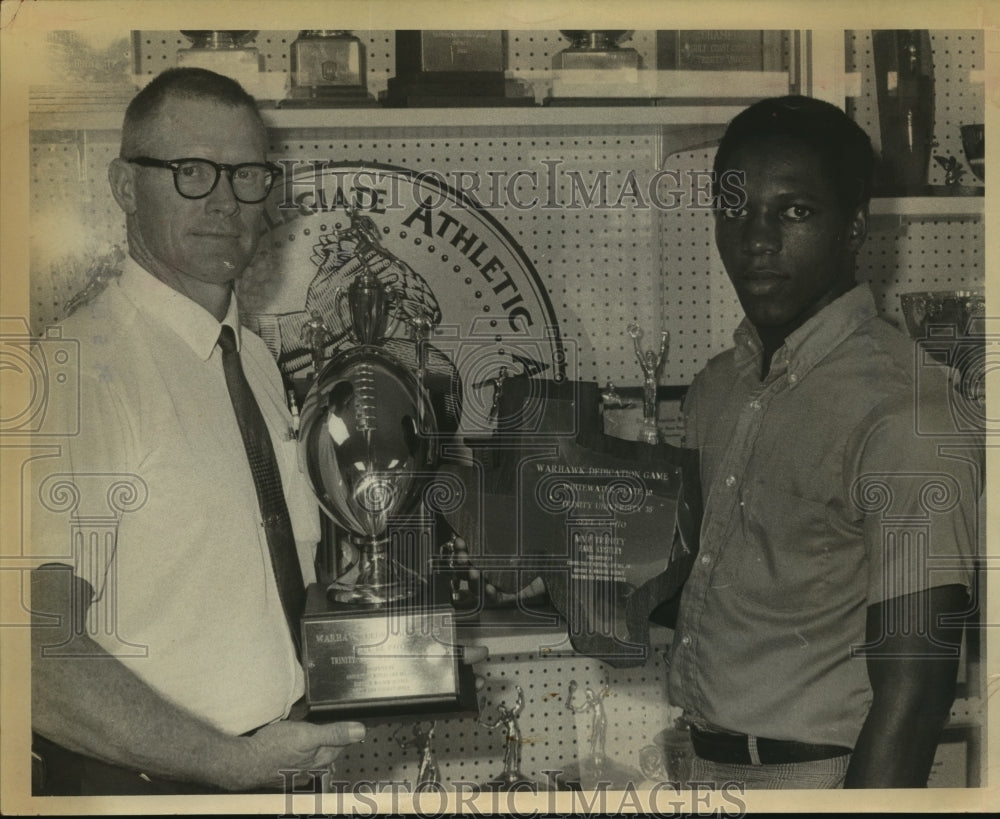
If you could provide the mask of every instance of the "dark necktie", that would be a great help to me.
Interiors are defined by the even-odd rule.
[[[219,339],[226,381],[240,429],[254,482],[270,554],[271,562],[280,597],[296,649],[300,650],[299,620],[304,610],[305,588],[296,550],[294,538],[279,471],[270,436],[262,414],[243,371],[233,329],[223,325]]]

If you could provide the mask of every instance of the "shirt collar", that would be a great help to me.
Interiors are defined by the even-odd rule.
[[[787,371],[793,382],[802,378],[838,345],[864,323],[878,315],[869,283],[861,283],[827,305],[788,336],[780,349],[775,353],[768,377]],[[745,317],[734,333],[736,363],[741,370],[750,370],[759,379],[763,349],[757,331]]]
[[[124,262],[119,284],[123,293],[144,315],[167,326],[186,342],[203,361],[209,359],[217,343],[221,326],[227,325],[233,328],[239,350],[241,342],[238,308],[235,296],[231,297],[227,313],[222,322],[217,321],[209,312],[186,296],[170,287],[154,276],[130,256]]]

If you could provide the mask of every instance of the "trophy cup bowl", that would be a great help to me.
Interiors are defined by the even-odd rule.
[[[985,138],[984,123],[964,125],[960,127],[963,149],[971,170],[980,181],[984,181],[985,167]]]

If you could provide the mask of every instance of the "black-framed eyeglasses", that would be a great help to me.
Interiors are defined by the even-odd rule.
[[[227,173],[236,199],[242,203],[253,204],[263,201],[268,195],[281,169],[270,163],[241,163],[230,165],[196,157],[164,160],[141,156],[125,160],[130,163],[146,167],[166,168],[172,171],[176,190],[183,198],[198,199],[206,197],[214,190],[223,171]]]

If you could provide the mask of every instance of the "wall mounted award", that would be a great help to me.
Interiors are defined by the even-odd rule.
[[[700,508],[697,452],[661,443],[652,444],[609,437],[601,431],[598,413],[599,392],[597,384],[512,377],[503,382],[495,435],[469,440],[475,459],[472,466],[447,464],[446,468],[464,477],[466,502],[450,511],[448,520],[469,545],[473,563],[501,591],[516,592],[540,576],[553,606],[564,616],[572,649],[617,666],[641,665],[649,658],[649,612],[678,592],[696,555]]]
[[[656,31],[657,70],[723,71],[752,71],[756,72],[781,71],[783,67],[783,42],[785,34],[780,30],[674,30]]]

